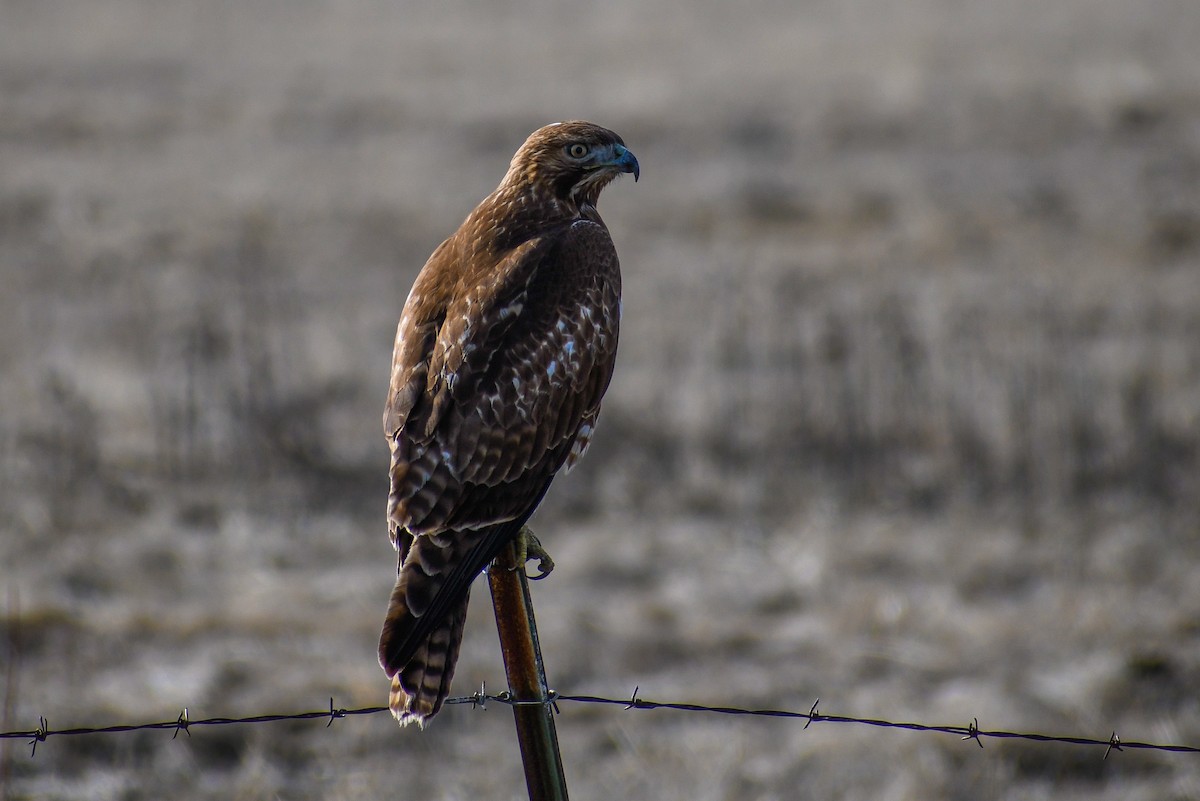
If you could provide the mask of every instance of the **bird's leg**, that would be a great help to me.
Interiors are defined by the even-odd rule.
[[[532,580],[540,580],[549,575],[554,569],[554,562],[530,528],[523,526],[516,538],[517,556],[516,565],[523,568],[526,562],[536,559],[538,563],[538,574],[527,576]]]

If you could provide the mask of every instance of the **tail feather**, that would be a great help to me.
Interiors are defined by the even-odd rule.
[[[394,529],[394,541],[400,550],[401,562],[379,640],[378,653],[380,665],[392,680],[389,707],[403,726],[413,721],[422,726],[441,708],[447,696],[463,636],[470,584],[507,543],[519,533],[529,513],[518,518],[480,529],[449,530],[412,535],[402,529]],[[550,484],[547,480],[530,508],[530,514]]]
[[[413,538],[398,572],[380,637],[378,653],[381,666],[392,680],[388,706],[402,726],[414,722],[424,727],[430,718],[439,711],[448,696],[464,630],[471,582],[515,532],[510,523],[476,531],[469,530],[423,535]]]
[[[494,555],[489,555],[481,561],[472,559],[473,551],[486,540],[490,530],[464,531],[422,535],[414,538],[400,566],[381,633],[378,653],[380,665],[392,677],[405,666],[460,600],[465,597],[474,578]]]
[[[422,729],[440,709],[448,696],[461,644],[466,618],[469,596],[464,596],[461,602],[429,636],[411,657],[406,665],[392,676],[389,704],[390,711],[402,726],[416,722]]]

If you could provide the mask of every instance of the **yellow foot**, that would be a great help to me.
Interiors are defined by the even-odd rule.
[[[522,527],[516,539],[517,553],[517,564],[523,567],[529,561],[537,559],[538,563],[538,574],[527,576],[532,580],[540,580],[549,575],[554,569],[554,562],[530,528]]]

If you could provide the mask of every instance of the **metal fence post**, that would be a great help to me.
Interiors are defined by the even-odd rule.
[[[517,547],[515,542],[506,546],[489,570],[488,576],[509,688],[514,700],[513,711],[530,801],[567,801],[567,789],[554,721],[554,711],[546,679],[524,564],[517,564]]]

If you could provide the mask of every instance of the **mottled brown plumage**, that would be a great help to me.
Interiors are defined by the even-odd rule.
[[[401,724],[428,722],[447,697],[464,626],[470,583],[531,516],[561,466],[573,464],[587,447],[614,364],[620,313],[620,275],[617,254],[595,206],[602,188],[621,172],[639,173],[638,163],[615,133],[588,122],[556,123],[535,131],[516,153],[502,182],[433,253],[414,283],[398,325],[384,425],[392,454],[388,520],[390,537],[399,554],[398,574],[379,643],[379,661],[392,680],[390,708]]]

